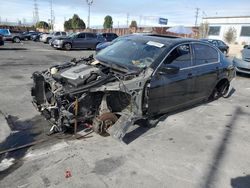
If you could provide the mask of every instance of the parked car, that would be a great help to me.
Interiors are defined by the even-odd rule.
[[[8,29],[0,29],[0,34],[4,37],[2,38],[6,41],[12,41],[14,43],[20,43],[21,40],[19,35],[18,34],[10,33],[12,32]]]
[[[47,33],[43,33],[39,32],[33,35],[31,35],[31,40],[36,42],[39,41],[40,41],[40,36],[43,34],[49,34]]]
[[[3,46],[4,44],[3,36],[0,34],[0,46]]]
[[[148,33],[132,33],[134,34],[124,35],[119,37],[110,42],[104,41],[106,42],[99,43],[96,47],[96,53],[97,53],[101,50],[113,44],[118,41],[125,39],[127,39],[125,38],[131,36],[135,35],[148,36],[158,36],[158,34]],[[174,36],[161,35],[161,37],[175,38],[179,38],[180,37]]]
[[[222,53],[225,53],[223,54],[227,55],[229,51],[229,46],[224,42],[220,40],[210,39],[200,39],[202,40],[210,43],[220,49]]]
[[[119,36],[115,33],[100,33],[100,35],[101,35],[105,38],[107,42],[110,42],[117,38]]]
[[[19,35],[22,41],[23,40],[31,40],[32,38],[32,36],[37,35],[41,32],[31,31],[27,31],[25,32],[24,32]]]
[[[221,96],[226,97],[228,93],[230,82],[235,76],[235,70],[231,61],[227,58],[215,47],[208,43],[193,39],[177,38],[172,38],[157,36],[148,36],[132,35],[123,40],[117,42],[99,52],[94,58],[92,56],[53,66],[41,72],[37,72],[33,73],[33,85],[32,89],[33,103],[38,110],[54,125],[51,130],[58,131],[62,131],[78,122],[81,123],[87,122],[92,124],[92,129],[99,134],[109,134],[118,139],[121,140],[130,126],[140,119],[149,119],[154,118],[160,115],[198,103],[209,98],[217,98]]]
[[[101,35],[93,33],[77,33],[65,38],[66,37],[55,39],[53,43],[53,47],[59,49],[71,50],[72,49],[96,49],[96,46],[100,43],[105,41],[105,38]]]
[[[250,45],[245,45],[243,50],[242,50],[240,55],[239,57],[235,57],[233,61],[236,68],[236,71],[241,73],[250,74]]]
[[[66,32],[56,31],[57,32],[53,32],[48,34],[44,34],[40,36],[40,41],[45,43],[49,43],[51,39],[55,37],[65,36],[68,34]]]
[[[77,33],[69,33],[68,35],[64,36],[53,37],[49,42],[50,46],[54,47],[52,46],[54,46],[54,41],[58,39],[59,40],[66,39],[64,38],[69,38]]]

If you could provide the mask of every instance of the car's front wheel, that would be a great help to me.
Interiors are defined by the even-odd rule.
[[[21,41],[19,37],[14,37],[13,40],[14,43],[20,43],[20,41]]]
[[[68,51],[71,50],[72,46],[70,43],[65,43],[64,45],[64,49]]]

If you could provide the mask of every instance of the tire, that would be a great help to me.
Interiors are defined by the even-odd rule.
[[[230,83],[228,82],[224,82],[226,83],[220,83],[222,84],[219,83],[217,84],[212,93],[209,97],[209,100],[216,100],[220,98],[220,97],[227,98],[229,97],[230,85]]]
[[[97,43],[93,49],[94,50],[96,50],[96,47],[99,46],[97,45],[101,43]]]
[[[21,41],[19,37],[14,37],[13,39],[13,43],[20,43],[20,41]]]
[[[72,49],[72,45],[69,43],[65,43],[63,47],[64,49],[68,51]]]
[[[46,41],[47,45],[51,39],[52,38],[47,38]]]

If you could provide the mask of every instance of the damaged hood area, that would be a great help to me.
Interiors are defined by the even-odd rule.
[[[100,61],[92,57],[82,58],[78,60],[74,59],[70,62],[66,62],[62,64],[50,67],[49,69],[41,72],[34,72],[32,76],[33,80],[33,86],[31,90],[32,102],[36,108],[52,125],[52,132],[64,131],[75,124],[87,123],[91,124],[94,131],[99,134],[110,134],[120,140],[121,140],[128,128],[133,122],[142,117],[143,111],[142,104],[144,93],[144,88],[153,71],[149,68],[145,69],[137,68],[133,69],[122,66]]]

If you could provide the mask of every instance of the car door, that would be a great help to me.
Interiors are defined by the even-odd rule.
[[[165,113],[179,108],[188,104],[192,102],[193,96],[194,84],[192,66],[192,52],[190,44],[181,44],[173,49],[171,53],[167,56],[163,63],[159,66],[153,75],[150,82],[150,86],[148,90],[148,113],[153,114]]]
[[[95,47],[97,43],[97,38],[96,34],[92,33],[86,33],[86,40],[84,46],[84,48],[91,48],[91,49],[95,48]]]
[[[195,82],[195,98],[200,99],[208,96],[211,91],[213,88],[219,75],[219,71],[220,59],[218,50],[216,48],[206,44],[196,43],[192,44],[193,48],[194,60],[194,65],[193,70],[195,77],[194,76]]]
[[[84,46],[85,38],[85,33],[79,33],[73,40],[73,48],[82,48],[83,44]]]

